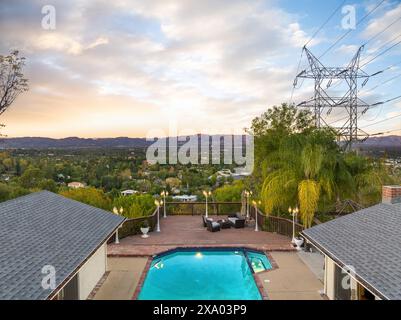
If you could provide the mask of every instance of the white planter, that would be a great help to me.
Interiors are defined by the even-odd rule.
[[[142,233],[142,237],[141,235],[142,238],[147,238],[149,237],[148,233],[149,231],[149,227],[143,228],[142,226],[140,229]]]
[[[301,250],[301,247],[304,242],[304,239],[302,238],[294,238],[294,242],[296,246],[297,251],[298,250]]]

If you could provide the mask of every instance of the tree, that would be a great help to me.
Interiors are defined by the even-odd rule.
[[[38,168],[31,166],[29,166],[24,172],[19,179],[20,185],[24,188],[28,188],[26,189],[37,187],[39,182],[43,179],[43,175],[42,171]]]
[[[165,179],[166,184],[171,188],[179,188],[181,185],[181,180],[177,178],[173,177],[172,177]]]
[[[15,168],[16,176],[20,176],[21,174],[21,167],[19,159],[16,160]]]
[[[38,184],[38,188],[41,190],[45,190],[53,192],[57,192],[57,184],[53,181],[55,180],[49,179],[42,179]]]
[[[30,191],[19,186],[14,184],[8,184],[0,183],[0,202],[16,198],[30,193]]]
[[[19,51],[12,51],[11,54],[6,56],[0,55],[0,114],[6,111],[20,93],[28,90],[28,80],[24,77],[22,72],[25,62],[25,57],[19,57]]]
[[[253,119],[251,126],[252,127],[246,131],[254,136],[254,146],[255,165],[253,179],[254,185],[259,186],[263,183],[263,178],[266,174],[265,169],[268,168],[269,156],[278,150],[283,140],[290,135],[297,133],[299,134],[306,133],[313,129],[313,116],[309,111],[297,109],[294,105],[289,105],[284,103],[279,106],[274,106],[266,111],[260,116]]]
[[[379,163],[353,153],[344,153],[336,142],[335,133],[330,129],[318,129],[313,126],[311,116],[306,113],[299,114],[293,107],[284,104],[280,107],[275,107],[253,121],[252,130],[255,134],[255,170],[252,178],[257,185],[261,185],[260,193],[266,212],[270,214],[279,214],[286,213],[289,206],[299,205],[301,218],[305,227],[311,226],[315,214],[320,208],[332,206],[336,201],[344,199],[351,199],[365,204],[377,201],[381,186],[388,176],[383,166]]]
[[[274,209],[285,212],[289,206],[293,206],[299,203],[301,217],[305,227],[310,227],[322,193],[326,194],[329,199],[333,199],[337,189],[337,177],[334,172],[337,167],[335,154],[340,151],[338,147],[334,142],[334,136],[323,130],[316,130],[305,136],[297,134],[293,134],[285,138],[279,148],[269,159],[270,172],[266,173],[262,188],[262,197],[264,201],[266,211],[271,213]]]
[[[233,183],[234,184],[229,185],[225,185],[214,190],[213,193],[214,197],[217,202],[240,202],[241,200],[241,195],[244,189],[243,181],[239,180],[238,180]]]
[[[129,196],[121,196],[113,200],[113,206],[117,208],[123,208],[123,215],[128,218],[133,218],[151,215],[155,208],[154,200],[153,196],[149,195],[131,195]]]
[[[290,105],[283,103],[279,106],[274,106],[266,111],[261,116],[257,117],[252,120],[251,128],[247,131],[251,133],[257,138],[261,137],[265,137],[270,133],[276,132],[281,135],[286,135],[297,132],[302,132],[313,127],[313,118],[311,113],[307,110],[299,110],[294,105]]]
[[[0,202],[6,201],[6,200],[10,199],[11,192],[12,192],[10,187],[6,184],[2,183],[0,183]]]
[[[111,200],[102,190],[94,188],[81,188],[79,189],[71,189],[59,192],[61,195],[93,206],[103,209],[107,210],[111,210]]]

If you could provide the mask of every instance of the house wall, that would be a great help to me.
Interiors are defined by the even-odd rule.
[[[332,259],[325,255],[325,263],[324,286],[324,291],[326,295],[330,300],[334,300],[335,298],[335,270],[336,264]],[[358,283],[355,278],[351,277],[350,279],[351,291],[352,289],[351,295],[351,299],[353,300],[357,300],[358,298],[358,293],[357,295],[358,289]]]
[[[107,256],[106,253],[106,244],[103,244],[90,258],[81,268],[78,273],[79,289],[79,299],[82,300],[86,299],[106,271]]]
[[[325,263],[324,284],[324,291],[326,295],[330,300],[334,300],[334,279],[335,265],[334,261],[327,256],[325,256]]]

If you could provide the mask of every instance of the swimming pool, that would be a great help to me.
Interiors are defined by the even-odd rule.
[[[253,277],[252,263],[261,270],[262,266],[258,264],[263,260],[263,267],[271,268],[270,262],[263,253],[241,249],[237,250],[209,249],[180,249],[154,257],[138,297],[141,300],[261,300],[261,295]]]
[[[248,249],[245,253],[249,261],[254,272],[257,273],[267,270],[272,269],[272,266],[269,260],[264,253],[259,252],[255,251],[250,251]]]

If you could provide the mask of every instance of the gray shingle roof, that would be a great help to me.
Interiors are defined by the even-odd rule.
[[[401,300],[401,204],[386,204],[382,203],[313,227],[303,232],[307,239],[318,246],[341,265],[354,266],[357,278],[375,290],[382,298]]]
[[[102,242],[123,222],[123,218],[106,211],[63,197],[47,191],[43,191],[0,203],[0,299],[45,299],[52,293],[51,289],[42,289],[41,282],[44,276],[41,272],[43,266],[48,265],[54,266],[56,271],[56,286],[60,285]]]

